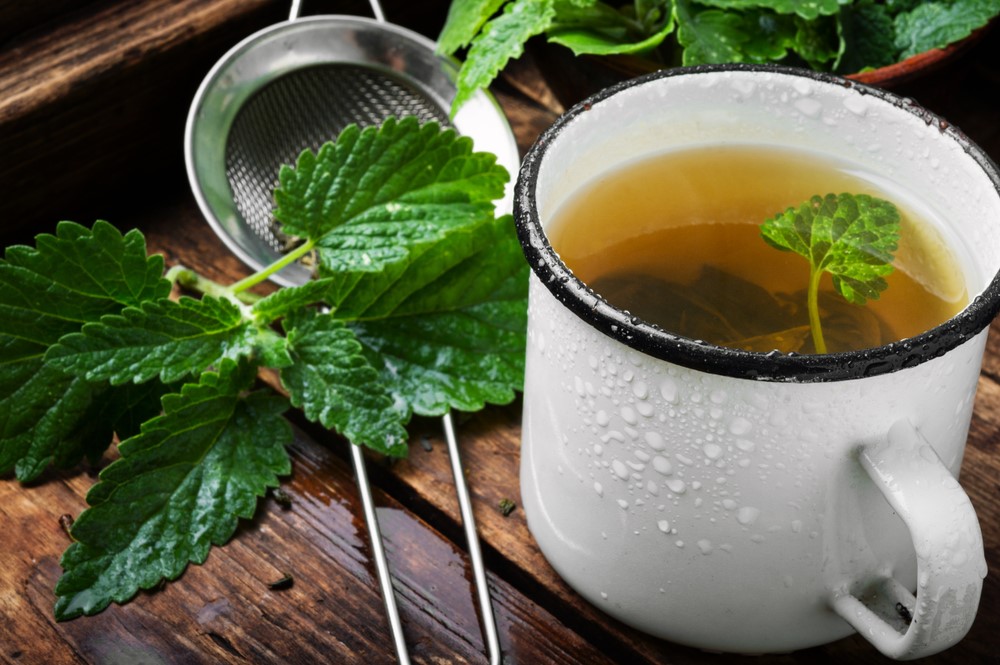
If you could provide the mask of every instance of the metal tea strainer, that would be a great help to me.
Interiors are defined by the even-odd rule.
[[[456,93],[457,64],[435,53],[435,43],[407,29],[386,23],[377,0],[370,0],[376,20],[350,16],[317,16],[299,19],[300,0],[293,0],[289,20],[255,33],[230,50],[209,73],[196,94],[186,123],[185,156],[190,184],[202,214],[229,249],[256,271],[280,258],[284,244],[273,229],[273,193],[280,165],[292,163],[304,148],[316,149],[352,122],[363,126],[382,123],[387,117],[413,115],[424,121],[435,121],[473,139],[476,150],[492,152],[512,175],[518,170],[518,151],[509,126],[497,103],[485,93],[477,93],[450,121],[448,111]],[[450,415],[444,415],[443,424],[473,572],[483,631],[491,665],[500,662],[500,649],[473,514]],[[410,663],[396,604],[361,449],[353,444],[350,448],[388,620],[400,663]],[[271,278],[282,285],[296,285],[310,279],[310,269],[294,263]],[[499,203],[500,212],[510,211],[512,196],[509,185],[505,199]]]

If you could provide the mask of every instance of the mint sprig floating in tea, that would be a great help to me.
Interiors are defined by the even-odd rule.
[[[892,260],[898,245],[900,216],[896,206],[885,200],[863,194],[855,195],[845,193],[813,196],[807,201],[767,220],[761,226],[761,235],[768,244],[780,250],[795,252],[809,261],[809,277],[807,295],[810,328],[816,353],[826,353],[819,308],[819,284],[823,273],[831,273],[835,290],[850,303],[863,306],[868,300],[877,299],[888,284],[884,278],[893,271]]]
[[[523,380],[527,271],[509,216],[496,218],[492,201],[501,197],[508,175],[491,154],[473,153],[470,140],[410,118],[365,129],[351,127],[316,153],[305,151],[294,167],[283,167],[276,197],[282,230],[300,237],[303,244],[270,267],[227,287],[177,267],[163,277],[163,258],[148,255],[140,232],[121,233],[104,221],[87,228],[64,221],[53,235],[39,235],[35,247],[9,247],[0,269],[0,473],[14,472],[21,482],[37,478],[48,465],[72,466],[85,457],[97,462],[118,434],[120,458],[104,469],[71,533],[75,541],[63,557],[64,574],[57,586],[56,618],[63,620],[94,613],[181,574],[189,562],[202,563],[212,545],[221,545],[233,535],[239,519],[252,517],[258,499],[292,469],[286,450],[292,433],[282,414],[291,402],[309,418],[379,452],[397,457],[407,453],[405,425],[413,413],[440,416],[450,409],[472,410],[512,400]],[[317,254],[317,280],[260,298],[246,291],[298,257],[313,251]],[[259,369],[276,369],[288,397],[256,384]],[[172,282],[194,287],[203,297],[169,298]]]

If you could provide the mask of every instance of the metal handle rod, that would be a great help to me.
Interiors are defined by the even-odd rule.
[[[349,444],[358,487],[377,571],[377,576],[386,611],[391,633],[400,665],[409,665],[410,661],[392,584],[391,577],[374,505],[371,488],[367,474],[363,452],[359,445]]]
[[[470,559],[472,565],[475,585],[490,665],[500,665],[501,655],[496,624],[489,592],[483,560],[469,493],[465,478],[450,411],[442,418],[463,525]]]

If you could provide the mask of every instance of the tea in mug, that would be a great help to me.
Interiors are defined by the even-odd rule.
[[[591,181],[558,209],[545,230],[554,249],[575,275],[615,306],[677,335],[746,350],[816,353],[806,309],[809,261],[796,253],[778,250],[762,240],[760,224],[815,195],[834,193],[866,194],[893,202],[900,212],[899,242],[887,284],[880,297],[862,305],[850,304],[836,292],[830,274],[822,275],[818,303],[827,352],[859,350],[914,336],[951,318],[969,303],[961,265],[931,220],[923,216],[919,206],[902,199],[899,191],[853,164],[836,162],[816,154],[766,146],[735,145],[680,150],[637,161]]]

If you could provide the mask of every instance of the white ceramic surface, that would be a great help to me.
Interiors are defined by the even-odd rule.
[[[955,480],[962,461],[989,318],[997,311],[995,276],[1000,266],[1000,205],[995,168],[950,128],[897,100],[831,79],[776,69],[708,70],[662,75],[589,101],[541,139],[523,164],[515,200],[519,229],[532,269],[520,487],[530,530],[553,567],[583,596],[612,615],[651,634],[701,648],[748,653],[788,651],[832,641],[857,630],[891,658],[914,658],[941,650],[963,637],[974,619],[986,566],[981,535],[972,505]],[[804,359],[731,352],[670,337],[607,307],[561,267],[537,229],[573,190],[603,171],[641,156],[681,147],[720,142],[763,143],[808,149],[863,164],[889,189],[918,198],[933,218],[948,220],[941,231],[965,262],[969,292],[982,295],[971,309],[932,333],[870,353]]]

